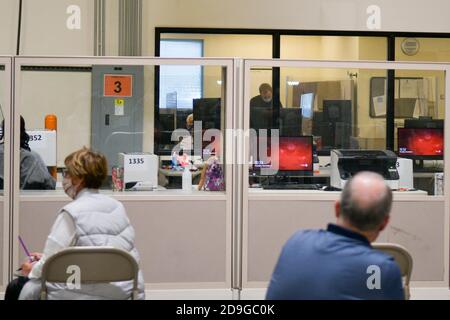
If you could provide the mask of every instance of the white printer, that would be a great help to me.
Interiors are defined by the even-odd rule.
[[[331,170],[330,183],[332,187],[338,188],[342,189],[350,178],[360,171],[370,171],[378,173],[384,178],[387,184],[391,189],[396,190],[399,188],[399,175],[397,169],[397,157],[394,152],[387,150],[367,150],[335,149],[330,152],[331,160]]]

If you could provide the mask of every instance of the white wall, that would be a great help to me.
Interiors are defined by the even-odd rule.
[[[94,42],[93,36],[94,20],[94,1],[90,0],[23,0],[21,39],[21,48],[20,53],[26,55],[92,55]],[[0,54],[15,54],[16,50],[17,36],[19,0],[0,0]],[[81,11],[81,25],[79,30],[69,30],[65,24],[70,15],[66,11],[70,5],[75,5],[79,6]]]
[[[18,0],[0,0],[0,55],[9,55],[14,54],[16,50],[18,11]]]
[[[366,23],[367,17],[366,10],[369,5],[376,4],[381,8],[381,31],[450,32],[450,21],[447,16],[450,9],[450,0],[436,0],[429,2],[417,0],[281,0],[276,2],[272,0],[229,0],[225,1],[211,0],[144,0],[144,11],[143,16],[144,30],[143,34],[144,46],[144,55],[154,55],[154,27],[196,27],[282,29],[367,30]]]

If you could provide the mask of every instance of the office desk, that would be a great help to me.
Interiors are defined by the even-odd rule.
[[[249,192],[250,196],[257,195],[262,195],[267,196],[268,194],[287,195],[310,195],[315,196],[332,195],[334,197],[342,192],[340,191],[334,191],[312,190],[291,190],[287,189],[281,190],[269,190],[261,188],[249,188]],[[412,191],[393,191],[394,197],[413,196],[427,196],[427,192],[423,190],[414,190]]]
[[[160,168],[159,171],[161,173],[165,176],[168,177],[182,177],[184,170],[178,170],[164,169]],[[193,178],[198,176],[201,175],[201,169],[198,170],[193,172],[191,172]]]

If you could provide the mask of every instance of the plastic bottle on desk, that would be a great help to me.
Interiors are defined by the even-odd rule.
[[[190,170],[190,166],[188,165],[184,167],[184,170],[182,176],[182,187],[183,191],[192,191],[192,174]]]
[[[178,165],[177,156],[178,155],[174,152],[172,155],[171,160],[172,169],[175,170]]]

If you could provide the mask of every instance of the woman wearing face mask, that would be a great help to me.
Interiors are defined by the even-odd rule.
[[[43,254],[32,254],[36,262],[31,263],[27,262],[22,265],[22,273],[30,279],[21,290],[20,299],[38,299],[41,284],[40,279],[43,264],[48,257],[67,247],[76,246],[112,246],[127,251],[139,262],[139,255],[134,245],[134,230],[130,223],[122,204],[113,198],[101,194],[97,191],[107,176],[107,159],[101,154],[84,148],[69,155],[65,160],[66,168],[63,173],[63,186],[65,193],[74,200],[61,209],[47,239]],[[65,285],[51,283],[47,284],[49,299],[125,299],[131,296],[132,285],[131,281],[106,284],[83,284],[79,290],[68,290]],[[139,299],[144,299],[144,284],[142,273],[139,271]]]
[[[45,164],[39,154],[30,149],[29,142],[30,138],[26,131],[24,118],[20,115],[20,189],[37,190],[51,190],[55,189],[56,182],[50,174]],[[3,141],[5,129],[4,119],[1,123],[0,144],[0,189],[3,189],[3,170],[4,165],[3,161],[4,157],[4,141]]]

